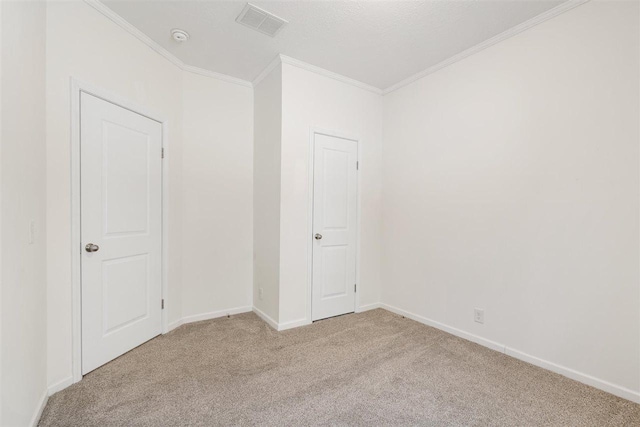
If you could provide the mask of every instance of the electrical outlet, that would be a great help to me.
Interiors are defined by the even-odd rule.
[[[474,311],[474,321],[478,323],[483,324],[484,322],[484,309],[475,308]]]
[[[259,288],[259,299],[262,300],[263,298],[263,288]]]

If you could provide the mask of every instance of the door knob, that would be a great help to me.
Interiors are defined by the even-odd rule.
[[[317,233],[316,233],[314,237],[315,237],[316,240],[321,240],[323,236],[321,234]]]
[[[92,252],[96,252],[99,250],[99,246],[91,243],[90,243],[86,245],[85,248],[86,251],[91,253]]]

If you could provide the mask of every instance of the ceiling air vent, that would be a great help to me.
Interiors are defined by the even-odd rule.
[[[248,2],[244,9],[236,19],[237,22],[269,36],[273,37],[289,22],[249,3]]]

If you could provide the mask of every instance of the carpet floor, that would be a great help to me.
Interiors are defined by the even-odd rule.
[[[41,418],[39,426],[224,426],[247,425],[284,426],[368,426],[391,425],[456,426],[640,426],[640,405],[633,403],[384,310],[379,309],[325,320],[303,327],[277,333],[253,313],[189,324],[152,340],[85,376],[82,381],[51,396]]]

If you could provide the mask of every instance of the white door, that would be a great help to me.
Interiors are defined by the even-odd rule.
[[[355,141],[319,134],[315,134],[314,142],[313,223],[312,308],[312,321],[355,311],[356,273],[357,203],[357,145]]]
[[[156,121],[83,92],[81,96],[81,205],[82,349],[82,374],[87,373],[154,337],[161,333],[161,291],[162,167],[162,125]]]

